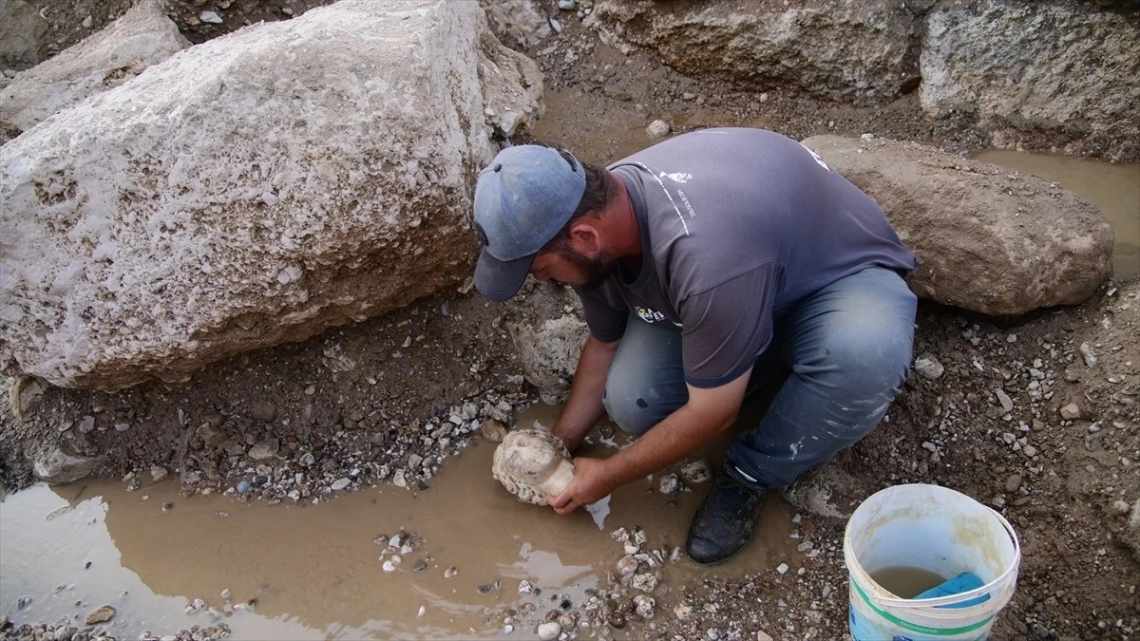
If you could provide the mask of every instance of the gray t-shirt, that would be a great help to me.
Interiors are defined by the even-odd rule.
[[[577,288],[592,336],[607,343],[621,338],[630,310],[646,323],[668,323],[681,331],[686,382],[697,387],[715,387],[732,381],[748,369],[772,341],[774,321],[799,299],[843,277],[875,265],[906,272],[915,269],[914,258],[896,236],[878,205],[850,182],[830,170],[814,152],[782,135],[758,129],[724,128],[697,131],[672,138],[611,165],[610,170],[627,186],[637,218],[642,242],[642,264],[635,274],[620,268],[595,288]]]

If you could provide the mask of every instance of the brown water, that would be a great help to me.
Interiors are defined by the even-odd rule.
[[[1004,150],[990,150],[977,155],[977,159],[1040,177],[1055,182],[1064,188],[1077,194],[1097,206],[1114,229],[1115,243],[1113,259],[1114,277],[1118,280],[1128,280],[1140,276],[1140,164],[1113,164],[1101,161],[1038,153],[1032,153]]]
[[[913,566],[891,566],[871,573],[871,579],[880,586],[901,598],[910,599],[927,590],[942,584],[946,579],[940,575],[924,568]]]
[[[489,477],[492,444],[480,443],[446,463],[430,489],[416,493],[393,487],[365,490],[312,506],[244,504],[222,496],[181,497],[174,483],[164,482],[127,493],[118,482],[98,482],[51,488],[40,484],[0,501],[0,612],[18,624],[80,617],[106,603],[120,612],[108,627],[119,638],[136,638],[145,629],[161,634],[221,620],[231,627],[235,638],[489,638],[502,636],[502,620],[508,608],[534,609],[517,620],[512,638],[533,638],[534,625],[551,606],[551,595],[567,595],[576,606],[584,601],[586,589],[599,586],[622,552],[608,534],[619,526],[642,525],[652,547],[682,545],[689,518],[708,486],[671,498],[657,493],[649,480],[624,487],[613,496],[601,527],[585,512],[562,518],[548,509],[519,504]],[[776,499],[766,505],[756,543],[730,564],[716,568],[717,575],[739,575],[798,561],[789,507]],[[374,537],[404,528],[424,539],[393,573],[383,573]],[[707,571],[685,560],[668,566],[666,581],[674,587]],[[256,599],[256,608],[222,615],[221,590],[229,589],[235,603]],[[556,411],[540,407],[526,413],[519,422],[528,426],[536,418],[549,425]],[[217,609],[188,616],[183,609],[196,596]],[[517,586],[524,577],[542,589],[542,595],[519,595]],[[477,587],[500,580],[502,589],[484,595]],[[15,606],[18,597],[32,597],[31,605],[21,611]],[[444,570],[456,566],[458,575],[445,579]],[[415,572],[416,560],[426,561],[426,570]]]

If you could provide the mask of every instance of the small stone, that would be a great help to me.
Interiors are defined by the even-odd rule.
[[[352,483],[347,477],[343,477],[338,479],[332,483],[331,488],[334,491],[339,491],[343,490],[348,487]]]
[[[1004,390],[997,388],[994,393],[1003,411],[1003,413],[1008,414],[1015,408],[1012,400]]]
[[[105,605],[89,613],[86,618],[86,625],[95,625],[108,622],[114,618],[116,611],[112,606]]]
[[[93,25],[93,18],[90,14],[82,21],[82,26],[87,29],[90,29]]]
[[[220,592],[220,596],[223,600],[227,601],[231,599],[232,595],[231,591],[227,588],[225,588]]]
[[[252,487],[251,483],[247,480],[243,479],[237,484],[236,489],[239,494],[245,494],[249,492]]]
[[[1059,412],[1061,417],[1066,420],[1073,420],[1078,418],[1082,415],[1080,407],[1075,403],[1070,403],[1060,408]]]
[[[694,485],[706,482],[712,477],[707,463],[703,460],[697,460],[683,466],[680,471],[681,476],[689,485]]]
[[[662,476],[659,483],[659,490],[662,494],[669,495],[676,494],[680,489],[680,479],[676,474],[670,473]]]
[[[915,371],[925,378],[932,380],[936,380],[942,377],[944,373],[944,367],[934,356],[928,355],[924,355],[916,359],[914,365]]]
[[[616,568],[620,576],[625,577],[631,576],[638,570],[638,561],[631,555],[626,555],[619,559],[616,564]]]
[[[211,24],[223,24],[223,19],[217,12],[208,10],[200,13],[198,17],[201,22]]]
[[[683,621],[687,620],[691,617],[693,610],[692,606],[686,603],[680,603],[673,609],[674,616],[679,620]]]
[[[1020,487],[1023,480],[1021,475],[1017,474],[1012,474],[1005,480],[1005,487],[1006,491],[1012,493],[1017,491]]]
[[[1032,458],[1037,455],[1038,451],[1036,447],[1032,445],[1025,445],[1022,451],[1027,457]]]
[[[402,561],[402,558],[398,555],[392,555],[389,559],[385,560],[382,565],[382,570],[386,573],[394,572],[398,568]]]
[[[651,140],[657,140],[665,138],[671,131],[671,127],[669,123],[660,119],[650,122],[646,129],[646,133]]]
[[[87,434],[94,430],[95,426],[95,418],[89,415],[81,418],[78,423],[78,431],[82,434]]]
[[[519,582],[518,590],[519,594],[532,594],[534,591],[534,586],[529,580],[524,579]]]
[[[394,472],[392,481],[395,486],[402,488],[407,488],[408,486],[405,470],[399,469]]]
[[[774,641],[773,637],[767,633],[759,629],[756,634],[756,641]]]
[[[790,569],[787,563],[781,563],[777,566],[776,570],[778,574],[783,575],[787,573]]]
[[[1086,342],[1082,342],[1079,346],[1079,351],[1087,367],[1091,369],[1096,367],[1098,360],[1091,346]]]
[[[577,0],[558,0],[558,9],[565,11],[572,11],[576,10],[577,6]]]
[[[548,17],[548,23],[552,30],[557,34],[561,34],[563,27],[561,23],[558,19],[553,17]]]
[[[1126,501],[1118,499],[1113,504],[1113,510],[1118,514],[1123,515],[1128,513],[1131,509],[1130,505]]]
[[[651,572],[645,572],[634,575],[630,583],[632,588],[646,592],[651,592],[657,587],[658,579],[656,575]]]
[[[482,422],[480,426],[480,433],[482,437],[491,442],[497,443],[502,441],[509,431],[507,427],[497,420],[489,419]]]
[[[114,424],[114,428],[116,432],[123,432],[128,431],[131,427],[129,423],[123,422],[118,422]]]
[[[151,477],[154,482],[159,482],[166,478],[168,474],[168,472],[164,467],[156,465],[152,465],[150,471]]]
[[[655,614],[655,608],[656,604],[654,599],[647,595],[636,595],[633,599],[635,612],[643,619],[648,620],[653,618]]]
[[[307,452],[301,456],[299,460],[299,464],[304,467],[310,467],[315,464],[315,456],[311,453]]]
[[[454,566],[450,566],[445,570],[443,575],[445,579],[449,579],[454,577],[459,574],[458,568]]]
[[[536,632],[541,641],[552,641],[558,638],[562,631],[560,623],[554,622],[546,622],[538,625]]]
[[[256,461],[266,460],[274,457],[277,453],[279,446],[277,439],[270,438],[259,442],[252,446],[247,453],[250,458]]]

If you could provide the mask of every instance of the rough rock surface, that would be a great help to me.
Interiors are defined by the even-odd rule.
[[[961,158],[923,145],[874,139],[865,140],[820,135],[803,141],[837,171],[878,201],[902,239],[917,255],[921,265],[908,281],[917,295],[965,309],[992,315],[1019,315],[1043,307],[1083,302],[1110,274],[1113,234],[1101,213],[1092,205],[1049,182],[978,161]]]
[[[583,345],[588,335],[586,323],[574,315],[568,314],[561,317],[547,320],[537,325],[522,323],[511,323],[509,328],[528,382],[537,387],[544,402],[555,403],[563,399],[568,391]]]
[[[736,0],[715,0],[697,3],[666,3],[649,0],[602,0],[596,4],[593,18],[611,38],[648,48],[673,67],[690,74],[722,74],[762,86],[792,86],[818,96],[847,99],[889,99],[914,86],[918,78],[918,28],[921,22],[901,3],[889,0],[849,3],[838,0],[807,0],[795,3],[743,2]]]
[[[173,380],[228,354],[308,337],[325,328],[379,314],[455,284],[468,274],[474,248],[469,226],[469,191],[477,169],[495,153],[484,113],[534,115],[542,86],[534,63],[498,43],[477,4],[427,0],[378,3],[347,0],[286,22],[257,25],[184,51],[134,79],[60,113],[0,148],[0,366],[61,385],[113,389],[156,376]]]
[[[978,3],[948,3],[933,10],[927,17],[927,33],[920,58],[922,81],[920,89],[921,104],[928,113],[939,116],[954,112],[975,113],[986,127],[997,130],[1048,129],[1090,138],[1101,154],[1111,157],[1136,157],[1140,152],[1140,21],[1084,2],[1012,2],[1005,0],[988,0]],[[1016,133],[997,137],[1016,143]]]
[[[36,478],[41,481],[54,484],[61,484],[73,482],[84,478],[91,474],[102,461],[100,459],[73,455],[63,451],[59,446],[52,446],[36,456],[33,465]]]
[[[553,33],[547,18],[538,11],[533,0],[479,0],[494,30],[506,39],[516,41],[506,43],[523,47],[531,47]]]
[[[149,66],[164,60],[191,43],[179,33],[176,25],[165,15],[157,0],[141,0],[135,7],[106,28],[35,67],[19,74],[0,93],[0,127],[7,125],[26,130],[55,113],[97,93],[119,85],[136,76]]]
[[[570,461],[570,454],[562,440],[543,430],[525,429],[509,432],[495,450],[492,465],[492,476],[501,483],[508,492],[524,502],[539,505],[546,505],[549,498],[561,494],[573,479],[573,466]]]
[[[23,69],[39,62],[37,50],[40,41],[49,31],[50,25],[37,14],[36,8],[32,3],[25,0],[4,0],[0,5],[0,68],[12,68]]]

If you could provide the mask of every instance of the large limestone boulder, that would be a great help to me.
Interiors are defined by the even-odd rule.
[[[191,43],[179,33],[177,26],[163,12],[157,0],[142,0],[129,11],[106,28],[31,69],[17,75],[0,93],[0,127],[6,125],[26,130],[53,114],[94,94],[122,84],[140,73],[149,66],[164,60]]]
[[[1109,275],[1113,233],[1097,208],[1052,183],[979,161],[965,159],[922,145],[882,140],[864,140],[821,135],[802,141],[834,170],[852,181],[881,205],[899,235],[920,259],[919,269],[909,278],[910,287],[920,296],[957,307],[993,315],[1017,315],[1048,306],[1079,303],[1089,297]]]
[[[707,0],[703,2],[657,2],[653,0],[598,0],[591,18],[611,39],[644,47],[677,69],[690,74],[722,74],[762,86],[796,87],[806,92],[830,98],[879,100],[892,98],[918,82],[918,44],[920,21],[903,4],[894,0],[845,1],[841,0],[804,0],[791,3],[730,0]]]
[[[256,25],[183,51],[124,84],[59,113],[0,148],[0,365],[59,385],[111,389],[153,378],[183,378],[200,366],[235,352],[307,338],[327,327],[377,315],[461,282],[469,273],[475,248],[469,225],[471,188],[478,169],[493,157],[491,112],[499,124],[537,113],[542,81],[534,63],[498,43],[477,3],[442,0],[347,0],[288,21]]]
[[[1085,149],[1114,159],[1140,159],[1140,20],[1101,8],[1090,2],[1011,2],[1007,0],[988,0],[981,2],[945,2],[927,16],[927,32],[922,52],[920,97],[923,108],[935,117],[955,112],[976,115],[983,126],[1002,132],[996,140],[1013,144],[1018,139],[1017,130],[1043,129],[1057,132],[1057,142],[1073,137],[1084,138]]]

